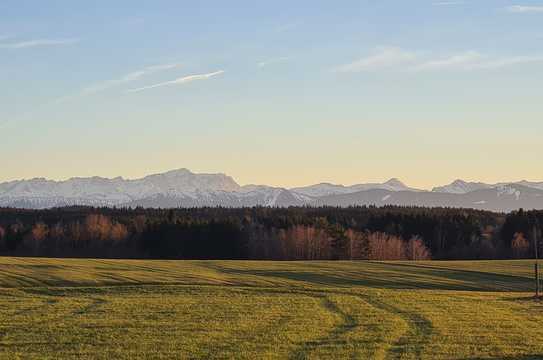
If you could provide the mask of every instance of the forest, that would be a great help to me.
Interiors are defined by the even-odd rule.
[[[151,209],[70,207],[44,210],[32,210],[0,208],[0,255],[13,256],[115,258],[170,259],[244,259],[267,260],[415,260],[438,259],[512,259],[533,257],[540,242],[543,211],[528,211],[520,210],[507,214],[465,209],[400,207],[348,207],[231,208]]]

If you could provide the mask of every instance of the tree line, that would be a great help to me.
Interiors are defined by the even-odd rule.
[[[0,255],[21,256],[132,258],[188,259],[342,260],[504,259],[533,257],[535,248],[535,239],[540,238],[543,221],[543,211],[518,211],[507,214],[465,209],[402,207],[360,207],[338,208],[333,207],[249,208],[146,209],[73,207],[42,210],[0,209]]]

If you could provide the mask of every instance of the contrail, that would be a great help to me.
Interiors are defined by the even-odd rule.
[[[188,83],[194,81],[201,80],[205,80],[215,76],[223,74],[224,73],[223,69],[215,72],[204,74],[200,74],[192,75],[165,82],[160,83],[143,87],[127,90],[128,93],[138,92],[159,87],[171,85],[181,84]]]

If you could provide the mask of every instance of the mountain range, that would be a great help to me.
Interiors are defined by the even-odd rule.
[[[503,212],[507,212],[521,208],[528,209],[543,209],[543,182],[522,181],[511,183],[489,184],[457,180],[448,185],[436,187],[431,191],[422,190],[409,187],[396,178],[383,183],[358,184],[347,186],[325,183],[287,189],[263,185],[249,185],[241,186],[232,178],[224,174],[197,174],[185,169],[179,169],[160,174],[150,175],[140,179],[106,178],[99,177],[73,178],[62,181],[56,181],[39,178],[0,183],[0,207],[11,207],[37,209],[77,205],[89,206],[171,208],[176,207],[192,207],[215,206],[233,207],[256,206],[316,206],[387,205],[471,208]]]

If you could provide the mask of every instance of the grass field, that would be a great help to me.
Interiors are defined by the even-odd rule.
[[[195,358],[267,358],[472,359],[543,359],[543,304],[532,299],[532,261],[438,262],[261,262],[94,260],[18,258],[0,258],[0,358]]]

